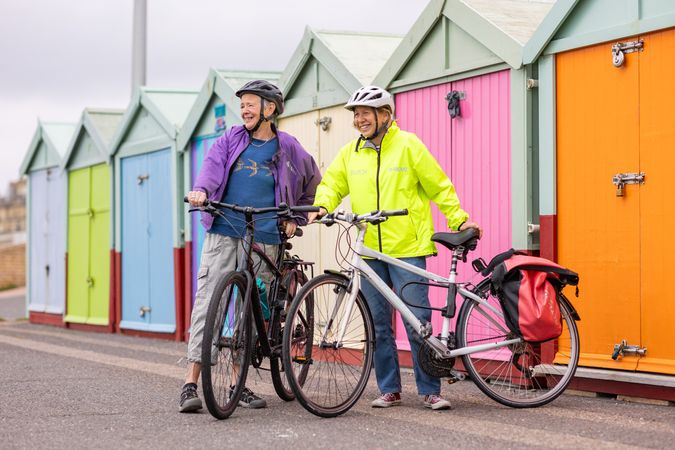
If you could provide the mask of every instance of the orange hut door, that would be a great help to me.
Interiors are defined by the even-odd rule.
[[[617,196],[612,180],[613,174],[640,171],[639,145],[639,53],[627,54],[625,63],[619,68],[612,66],[611,44],[603,44],[559,54],[556,58],[557,76],[557,181],[558,259],[560,263],[580,273],[580,297],[572,300],[581,317],[580,327],[581,350],[580,365],[597,367],[636,370],[638,357],[626,357],[617,362],[612,359],[613,344],[626,340],[633,345],[641,340],[640,319],[640,185],[627,186],[622,197]]]
[[[640,170],[646,173],[645,183],[640,186],[641,196],[640,210],[641,252],[641,346],[647,349],[646,357],[639,359],[638,370],[661,373],[675,374],[675,334],[673,321],[675,317],[675,291],[673,287],[675,252],[675,161],[675,61],[675,29],[644,35],[644,52],[640,53]]]
[[[625,38],[622,42],[642,40],[644,51],[626,54],[624,64],[617,68],[611,64],[611,43],[559,54],[557,60],[558,237],[559,262],[581,272],[581,299],[575,303],[582,317],[580,327],[582,342],[581,365],[670,374],[675,374],[675,329],[671,323],[675,313],[675,291],[670,287],[675,241],[671,236],[675,226],[675,181],[672,175],[675,164],[675,115],[672,110],[675,103],[675,30],[668,30],[633,38]],[[644,184],[626,185],[622,196],[615,196],[612,175],[625,172],[644,173]],[[615,361],[610,358],[614,345],[624,341],[645,355],[630,353]]]

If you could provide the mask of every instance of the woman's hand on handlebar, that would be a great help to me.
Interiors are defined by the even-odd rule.
[[[295,236],[296,228],[297,230],[297,225],[295,222],[291,221],[285,221],[281,223],[284,228],[284,232],[286,236],[290,238]],[[318,214],[316,213],[309,213],[312,214]]]
[[[203,206],[204,202],[206,201],[207,197],[205,193],[201,191],[189,191],[186,197],[190,205],[194,207],[198,207]]]
[[[463,223],[460,227],[458,231],[462,231],[467,229],[469,228],[473,228],[477,230],[480,238],[482,237],[483,230],[482,229],[477,223],[468,221]]]
[[[320,211],[318,212],[312,212],[308,213],[308,223],[312,223],[316,221],[316,219],[322,217],[328,213],[326,209],[322,207],[320,207]]]

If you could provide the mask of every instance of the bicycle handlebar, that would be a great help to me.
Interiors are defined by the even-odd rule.
[[[292,206],[282,203],[278,206],[270,207],[258,208],[247,206],[241,206],[233,204],[224,203],[206,199],[202,206],[196,209],[207,211],[208,213],[210,208],[219,209],[229,209],[234,211],[252,215],[272,212],[281,213],[279,216],[289,216],[293,213],[306,212],[319,212],[321,208],[309,205]],[[183,198],[185,203],[189,203],[187,196]]]
[[[401,210],[377,210],[369,213],[357,215],[353,213],[343,212],[345,211],[339,211],[328,214],[317,220],[318,223],[322,223],[328,226],[332,225],[337,220],[352,223],[362,222],[375,223],[379,223],[385,221],[388,217],[395,216],[403,216],[409,213],[407,209],[403,209]]]

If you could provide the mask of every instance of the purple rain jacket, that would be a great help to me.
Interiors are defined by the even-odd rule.
[[[275,183],[275,204],[285,203],[291,206],[308,205],[313,205],[316,188],[321,180],[321,174],[312,156],[306,152],[296,138],[287,133],[277,130],[278,149],[273,157],[271,170]],[[228,182],[230,172],[239,157],[249,144],[250,139],[247,131],[244,126],[234,126],[216,141],[204,160],[192,190],[205,192],[209,200],[220,201]],[[214,220],[213,216],[207,213],[202,213],[201,222],[207,231],[211,228]],[[301,225],[306,225],[306,219],[297,221]]]

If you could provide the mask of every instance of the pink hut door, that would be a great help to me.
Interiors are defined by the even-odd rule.
[[[511,247],[511,187],[510,82],[509,71],[508,70],[401,93],[395,95],[397,122],[401,129],[415,133],[426,145],[455,185],[463,209],[469,213],[470,219],[483,226],[484,234],[477,249],[469,255],[468,262],[481,256],[488,262],[495,255]],[[450,268],[451,252],[438,244],[438,256],[428,258],[427,267],[429,271],[447,276]],[[454,118],[449,116],[446,95],[453,90],[461,92],[460,115]],[[396,318],[396,338],[399,349],[410,349],[402,319]],[[469,264],[460,264],[458,280],[463,281],[476,281],[480,279]],[[440,307],[445,304],[446,289],[430,289],[431,306]],[[435,231],[447,231],[447,220],[432,203]],[[442,318],[438,312],[434,312],[432,322],[435,331],[440,332]]]

